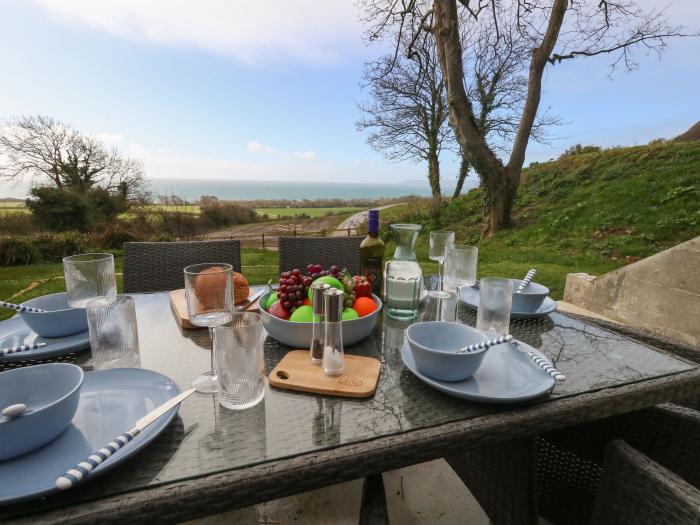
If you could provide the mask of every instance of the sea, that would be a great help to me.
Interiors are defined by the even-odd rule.
[[[347,199],[359,198],[372,199],[397,197],[410,195],[419,196],[429,196],[431,192],[427,181],[409,181],[393,183],[305,182],[283,181],[249,181],[235,180],[173,179],[160,178],[148,180],[155,195],[177,196],[189,201],[195,200],[204,195],[210,195],[227,200],[290,199],[294,200],[309,199],[326,199],[330,198]],[[452,193],[454,185],[445,184],[443,191],[446,195]],[[471,181],[466,181],[465,191],[472,187]]]
[[[409,196],[430,196],[431,192],[427,181],[414,180],[392,183],[324,182],[266,181],[258,181],[223,179],[200,179],[155,178],[147,180],[154,195],[176,196],[189,201],[194,201],[205,195],[215,196],[220,199],[229,200],[289,199],[293,200],[312,199],[373,199]],[[29,185],[25,183],[13,185],[2,182],[0,186],[0,199],[9,197],[22,199],[28,196]],[[454,190],[454,181],[445,179],[442,184],[443,195],[451,195]],[[464,183],[464,193],[477,184],[469,177]]]

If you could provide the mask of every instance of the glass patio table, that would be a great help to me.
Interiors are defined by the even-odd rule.
[[[489,405],[465,401],[437,392],[417,379],[403,364],[400,353],[408,323],[381,316],[373,335],[345,350],[349,353],[376,357],[381,360],[381,376],[375,396],[362,400],[321,396],[266,387],[265,400],[255,407],[238,413],[219,406],[212,395],[194,394],[184,401],[171,425],[148,447],[121,466],[70,491],[42,499],[0,508],[0,521],[25,520],[33,523],[69,520],[73,523],[135,519],[178,522],[446,456],[488,443],[527,436],[627,412],[700,393],[700,368],[692,363],[589,323],[556,312],[543,319],[511,322],[511,334],[547,355],[568,378],[549,395],[522,405]],[[207,330],[182,331],[171,312],[168,293],[133,294],[136,303],[142,367],[162,372],[185,389],[209,362]],[[267,337],[264,348],[267,374],[289,349]],[[461,304],[458,315],[463,322],[475,325],[475,312]],[[67,357],[89,369],[90,352]]]

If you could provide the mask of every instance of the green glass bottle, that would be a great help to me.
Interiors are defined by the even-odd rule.
[[[381,296],[383,277],[382,275],[385,246],[383,241],[378,237],[379,225],[379,210],[369,210],[368,227],[368,235],[362,242],[360,246],[360,265],[361,275],[366,276],[372,285],[372,291],[376,296]]]

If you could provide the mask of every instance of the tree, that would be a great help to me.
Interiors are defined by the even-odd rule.
[[[141,195],[144,186],[142,166],[138,161],[122,157],[116,148],[108,149],[101,141],[83,134],[52,118],[44,116],[25,116],[9,120],[0,131],[0,179],[15,181],[31,179],[33,183],[48,183],[57,188],[65,188],[80,193],[85,193],[90,189],[98,187],[112,194],[121,196],[125,200]]]
[[[488,221],[483,234],[488,235],[511,225],[512,208],[519,185],[527,147],[535,125],[541,97],[543,74],[547,66],[555,66],[565,60],[602,55],[612,56],[612,68],[622,65],[630,70],[636,67],[632,51],[637,47],[662,54],[670,37],[688,36],[682,27],[670,25],[663,11],[656,10],[644,11],[632,0],[438,0],[362,0],[362,7],[370,41],[387,36],[394,39],[397,51],[405,47],[410,55],[413,42],[420,40],[421,34],[428,33],[434,36],[443,80],[446,86],[450,115],[449,122],[455,133],[456,139],[485,186],[488,198]],[[467,19],[473,32],[481,24],[490,24],[497,40],[508,34],[516,35],[527,47],[529,54],[526,66],[527,86],[516,128],[506,154],[501,157],[480,128],[474,106],[468,92],[464,64],[464,48],[459,27]]]
[[[435,210],[441,201],[441,192],[439,154],[450,132],[447,124],[448,112],[447,103],[434,43],[430,34],[425,34],[413,44],[412,54],[398,60],[393,56],[386,56],[365,66],[364,85],[369,87],[373,101],[359,106],[365,116],[357,123],[358,130],[371,130],[366,142],[375,150],[383,152],[388,159],[398,161],[410,159],[428,161],[428,177]]]

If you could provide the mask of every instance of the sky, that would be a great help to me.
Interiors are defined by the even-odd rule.
[[[425,178],[425,166],[411,162],[391,163],[365,144],[366,136],[354,127],[360,115],[357,104],[367,98],[359,85],[364,63],[382,53],[381,45],[366,46],[357,9],[352,0],[243,2],[219,0],[3,0],[0,21],[0,120],[24,114],[47,114],[118,147],[124,154],[142,160],[148,177],[353,182],[397,182]],[[541,108],[547,108],[567,123],[552,130],[554,139],[549,146],[529,145],[526,163],[554,158],[570,144],[624,145],[643,144],[654,138],[677,136],[700,118],[700,38],[672,41],[662,60],[638,54],[640,69],[631,73],[620,71],[609,79],[607,58],[572,60],[546,70]],[[667,4],[670,19],[700,30],[700,1],[676,0]],[[455,178],[458,166],[454,157],[446,154],[442,163],[443,181]],[[0,194],[13,193],[7,187]]]

